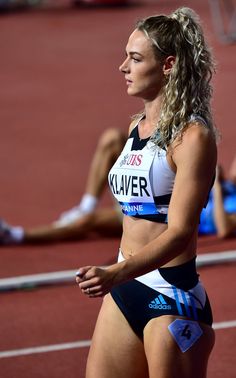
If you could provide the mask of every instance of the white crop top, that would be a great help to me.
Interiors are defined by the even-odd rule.
[[[142,218],[156,222],[167,223],[168,208],[174,184],[175,174],[169,165],[166,156],[167,152],[154,144],[149,138],[140,140],[138,132],[138,125],[136,125],[132,131],[125,145],[123,150],[115,163],[111,169],[108,176],[109,185],[113,194],[118,201],[124,214],[127,215]]]

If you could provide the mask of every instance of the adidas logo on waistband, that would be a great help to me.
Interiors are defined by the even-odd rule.
[[[153,299],[149,305],[149,308],[163,310],[169,310],[171,309],[171,305],[168,305],[165,300],[161,294],[159,294],[158,297],[157,296],[154,300]]]

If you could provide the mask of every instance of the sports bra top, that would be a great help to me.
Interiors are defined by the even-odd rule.
[[[166,157],[167,151],[154,144],[149,138],[143,139],[139,139],[138,124],[136,124],[129,137],[119,157],[109,172],[108,179],[110,188],[113,194],[118,201],[124,214],[135,217],[161,223],[167,223],[168,208],[174,184],[175,174],[169,165]]]

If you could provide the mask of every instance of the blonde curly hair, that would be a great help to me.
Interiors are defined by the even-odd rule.
[[[165,58],[169,56],[175,56],[175,62],[170,73],[167,77],[163,90],[163,100],[160,117],[156,130],[152,137],[152,141],[157,144],[166,147],[178,136],[182,134],[190,119],[193,114],[202,117],[206,126],[215,132],[212,117],[210,102],[212,95],[212,88],[210,82],[215,69],[214,61],[210,50],[205,42],[203,32],[198,15],[191,8],[181,7],[168,16],[164,15],[157,15],[151,16],[137,22],[136,28],[144,33],[151,40],[155,54],[159,60],[164,62]]]

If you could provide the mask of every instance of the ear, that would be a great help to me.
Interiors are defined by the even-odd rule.
[[[175,62],[176,58],[175,56],[168,56],[165,60],[163,66],[163,71],[164,75],[169,75],[173,66]]]

